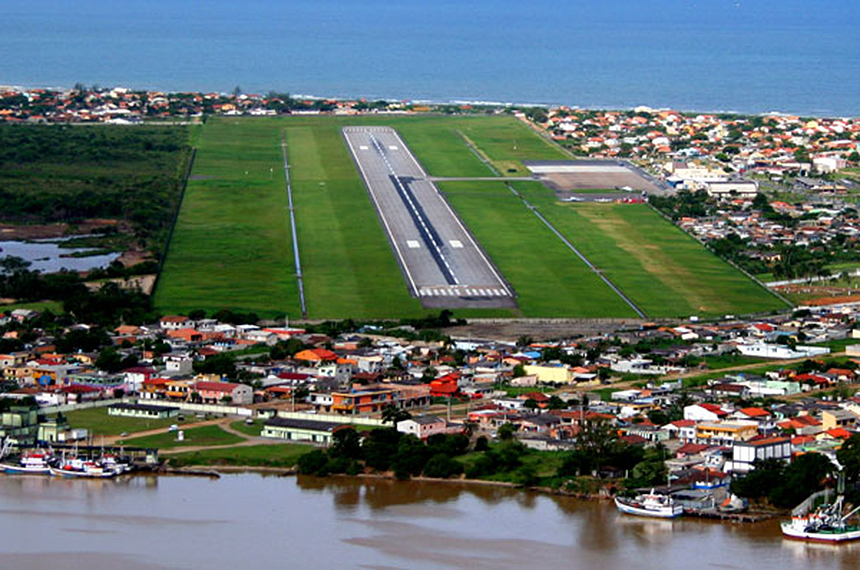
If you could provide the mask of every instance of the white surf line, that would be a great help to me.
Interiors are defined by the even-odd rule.
[[[294,256],[300,300],[300,306],[303,318],[307,318],[307,311],[304,290],[302,269],[300,259],[296,225],[295,213],[292,196],[291,185],[285,138],[282,131],[281,138],[281,145],[284,165],[286,186],[288,201],[288,207],[290,214],[290,221]]]
[[[386,157],[380,144],[371,133],[370,138],[372,143],[378,150],[390,173],[401,190],[410,208],[422,226],[431,243],[448,270],[456,285],[460,282],[457,277],[432,234],[426,224],[423,216],[417,208],[406,190],[403,186],[394,169]]]
[[[476,250],[481,258],[495,277],[507,296],[513,296],[507,285],[498,273],[492,263],[488,260],[483,251],[477,244],[470,233],[463,225],[460,219],[454,212],[444,197],[443,197],[434,183],[427,181],[431,186],[448,211],[455,220],[458,226],[467,237],[470,243]],[[410,149],[406,145],[396,130],[391,129],[392,133],[400,142],[402,147],[406,149],[410,158],[422,174],[423,178],[427,178],[427,174],[422,167]]]
[[[344,131],[344,138],[347,143],[364,180],[369,193],[373,201],[379,216],[382,221],[387,233],[400,261],[400,264],[406,274],[410,286],[416,297],[420,297],[421,294],[410,272],[403,255],[381,207],[373,190],[372,185],[363,168],[361,161],[356,153],[347,133]]]

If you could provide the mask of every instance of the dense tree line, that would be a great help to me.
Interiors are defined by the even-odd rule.
[[[340,473],[355,475],[367,469],[379,472],[393,471],[398,478],[404,479],[419,475],[445,478],[460,475],[464,466],[453,458],[465,454],[469,446],[469,438],[464,435],[438,434],[429,437],[426,443],[414,436],[401,433],[392,428],[378,428],[366,433],[364,437],[351,427],[343,427],[334,432],[332,446],[326,450],[316,450],[302,456],[299,461],[299,468],[302,473],[323,476]]]
[[[740,497],[758,500],[766,500],[771,504],[779,508],[794,508],[814,492],[823,489],[829,478],[834,474],[835,468],[833,464],[825,455],[817,453],[808,453],[798,457],[789,463],[774,459],[766,460],[757,464],[755,469],[743,477],[737,478],[731,483],[730,491]]]
[[[45,275],[27,268],[28,264],[19,258],[7,257],[0,259],[0,297],[13,298],[23,302],[48,299],[61,301],[65,313],[78,322],[111,326],[124,322],[129,323],[140,323],[156,319],[149,296],[135,290],[124,290],[115,283],[106,283],[97,290],[90,290],[78,274],[73,272],[62,272]]]
[[[178,203],[185,166],[188,158],[187,130],[183,127],[131,126],[6,125],[0,124],[0,220],[9,222],[48,223],[58,222],[73,223],[92,218],[123,219],[131,224],[135,236],[156,253],[161,248]]]

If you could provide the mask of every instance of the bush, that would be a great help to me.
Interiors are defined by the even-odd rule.
[[[298,462],[298,468],[300,473],[309,475],[316,474],[320,474],[320,472],[328,462],[328,458],[325,452],[321,450],[314,450],[299,457]]]
[[[488,440],[486,436],[479,436],[475,442],[474,451],[478,452],[487,451],[489,448],[489,444]]]
[[[437,454],[430,459],[425,466],[424,471],[424,475],[428,477],[441,478],[447,478],[460,475],[463,471],[463,465],[445,454]]]

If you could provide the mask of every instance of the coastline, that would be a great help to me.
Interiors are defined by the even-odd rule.
[[[298,93],[291,93],[292,97],[313,101],[384,101],[390,103],[405,103],[415,105],[483,107],[497,109],[541,108],[545,109],[562,108],[585,111],[609,111],[628,112],[643,108],[659,111],[671,110],[686,114],[755,116],[796,116],[820,119],[851,119],[860,118],[860,113],[841,113],[830,110],[801,110],[781,109],[759,110],[725,109],[703,105],[673,105],[666,103],[641,102],[620,104],[579,103],[557,100],[541,102],[505,101],[458,96],[444,97],[400,96],[365,94],[346,94],[322,95]],[[142,87],[116,84],[105,88],[126,89],[132,91],[150,91],[168,94],[177,94],[194,92],[205,93],[217,93],[222,96],[227,96],[231,93],[214,89],[160,89],[154,86]],[[19,84],[0,85],[0,91],[5,90],[24,92],[31,90],[71,91],[74,87],[53,85]],[[267,89],[260,89],[261,94]]]

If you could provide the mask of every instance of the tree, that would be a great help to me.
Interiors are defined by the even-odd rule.
[[[233,399],[232,396],[228,395],[224,395],[219,401],[223,404],[228,404],[232,403]]]
[[[529,398],[524,402],[523,406],[527,409],[531,411],[532,411],[536,410],[539,406],[538,402],[533,398]]]
[[[345,457],[351,459],[356,459],[360,457],[361,451],[361,441],[357,431],[352,426],[343,426],[335,430],[332,435],[333,444],[331,450],[333,456],[338,457]]]
[[[552,395],[549,400],[547,405],[548,409],[552,410],[556,410],[563,409],[567,408],[567,403],[558,396],[556,395]]]
[[[853,484],[860,482],[860,435],[856,434],[848,438],[837,453],[837,459],[843,467],[846,481]]]
[[[123,369],[122,357],[114,348],[107,348],[101,352],[96,360],[95,365],[99,369],[109,373],[116,373]]]
[[[504,441],[508,441],[512,440],[517,429],[512,423],[508,422],[498,428],[497,433],[500,440]]]
[[[518,378],[526,375],[525,367],[521,364],[517,364],[513,369],[512,371],[512,375],[514,378]]]
[[[399,408],[393,404],[386,404],[381,411],[381,418],[383,423],[389,423],[395,426],[398,422],[413,418],[412,414],[405,410]]]
[[[4,275],[9,275],[27,270],[32,263],[20,257],[8,255],[0,258],[0,272]]]
[[[328,458],[324,451],[320,450],[315,450],[308,453],[301,455],[298,460],[298,465],[299,471],[303,474],[319,474],[320,472],[328,462]]]
[[[445,454],[440,453],[433,456],[428,460],[424,468],[424,473],[427,477],[442,478],[447,478],[459,475],[463,472],[463,465]]]

